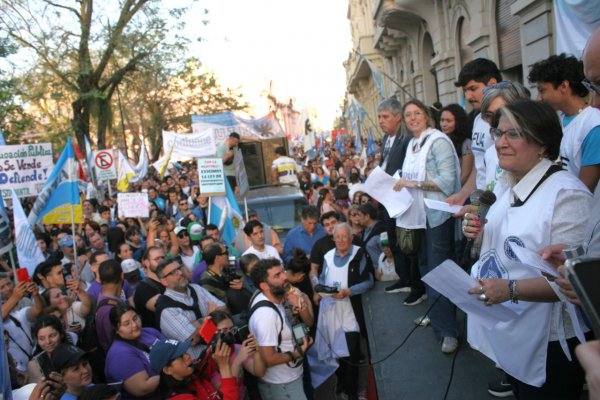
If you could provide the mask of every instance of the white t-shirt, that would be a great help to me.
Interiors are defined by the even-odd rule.
[[[198,246],[194,246],[192,247],[193,251],[192,255],[186,255],[181,252],[180,254],[182,262],[183,262],[190,271],[193,271],[194,267],[195,267],[197,262],[195,261],[199,259],[200,250]]]
[[[249,329],[256,339],[259,346],[278,346],[278,336],[281,329],[281,319],[274,313],[276,312],[272,307],[263,306],[255,310],[250,319],[249,324]],[[296,368],[292,368],[285,364],[280,364],[274,366],[268,367],[265,374],[262,378],[265,382],[275,384],[283,384],[292,382],[301,377],[303,373],[302,364]],[[281,352],[295,351],[291,328],[285,316],[285,308],[280,304],[275,304],[284,322],[283,330],[281,332],[281,343],[280,348]],[[263,300],[268,300],[264,294],[260,292],[251,304],[253,305]]]
[[[263,259],[274,258],[279,260],[282,261],[280,256],[278,252],[273,246],[267,245],[265,243],[264,251],[260,251],[255,248],[253,247],[255,246],[251,246],[241,255],[252,254],[256,255],[259,259]]]
[[[4,329],[9,335],[9,346],[8,350],[12,356],[19,371],[26,371],[29,360],[33,354],[35,341],[33,339],[31,331],[33,322],[27,318],[27,313],[31,307],[27,307],[11,313],[10,312],[10,317],[3,321]],[[17,322],[16,324],[13,320],[13,317]]]
[[[272,170],[275,170],[277,175],[278,181],[281,183],[290,183],[299,186],[297,175],[297,170],[298,168],[296,162],[292,158],[285,156],[281,156],[272,161]]]
[[[476,183],[476,188],[478,189],[485,190],[486,184],[486,175],[485,152],[488,148],[494,144],[489,132],[491,126],[478,114],[474,121],[472,136],[472,151],[474,158],[474,164],[477,172]]]

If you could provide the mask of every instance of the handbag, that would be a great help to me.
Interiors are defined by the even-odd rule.
[[[416,254],[419,248],[420,242],[420,238],[416,230],[412,229],[402,228],[398,227],[397,230],[397,242],[398,246],[402,252],[406,255],[412,255]]]

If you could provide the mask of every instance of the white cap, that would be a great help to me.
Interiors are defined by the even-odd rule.
[[[134,259],[126,259],[121,262],[121,266],[124,274],[130,273],[139,270],[139,269],[141,265],[139,262]]]

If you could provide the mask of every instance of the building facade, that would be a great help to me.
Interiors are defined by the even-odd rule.
[[[345,63],[348,95],[356,98],[373,118],[377,104],[381,99],[369,62],[381,73],[385,96],[395,95],[402,103],[413,96],[431,105],[438,100],[444,105],[461,102],[462,94],[454,85],[462,66],[473,59],[481,57],[495,61],[501,69],[504,79],[524,82],[531,64],[554,54],[553,0],[350,0],[348,10],[354,49]]]

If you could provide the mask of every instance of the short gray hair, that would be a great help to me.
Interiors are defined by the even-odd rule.
[[[397,115],[402,112],[402,106],[400,102],[394,97],[389,97],[391,98],[386,99],[379,103],[378,107],[377,108],[377,112],[380,112],[385,110],[390,111],[393,115]]]
[[[506,103],[508,104],[520,99],[531,99],[531,92],[519,82],[504,81],[499,83],[489,86],[484,89],[484,94],[481,103],[480,109],[482,116],[487,112],[492,101],[499,97],[503,98]]]
[[[335,238],[335,235],[338,230],[345,229],[347,230],[351,238],[352,234],[352,230],[351,226],[347,223],[346,222],[342,222],[337,224],[336,224],[333,230],[332,236],[333,235]]]

